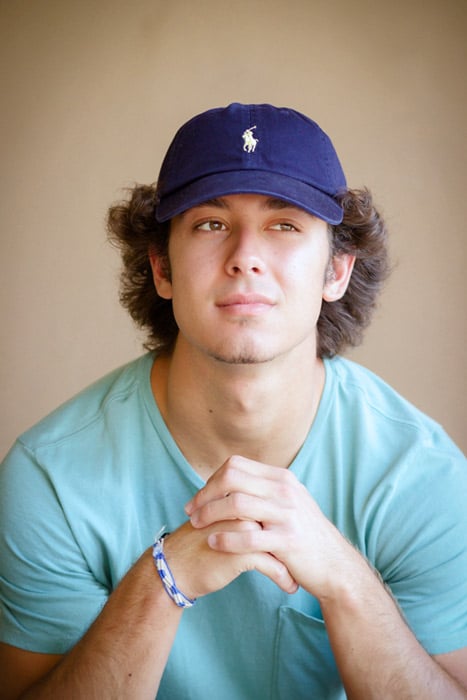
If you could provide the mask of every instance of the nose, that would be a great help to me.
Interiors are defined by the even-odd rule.
[[[265,263],[261,251],[261,243],[258,235],[255,231],[245,228],[232,232],[229,242],[230,246],[225,263],[225,267],[228,274],[232,276],[263,274],[265,268]]]

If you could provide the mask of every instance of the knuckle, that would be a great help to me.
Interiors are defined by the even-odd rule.
[[[213,502],[208,502],[201,507],[197,512],[197,522],[202,524],[208,522],[215,517],[215,511]]]
[[[286,502],[292,501],[296,490],[296,481],[295,477],[292,473],[287,470],[282,470],[278,483],[278,496]]]
[[[292,496],[292,489],[291,485],[287,483],[282,481],[278,486],[277,490],[277,494],[284,506],[291,500]]]
[[[232,480],[235,484],[243,473],[244,474],[245,470],[244,466],[245,462],[244,458],[238,455],[233,455],[226,460],[222,466],[220,471],[221,477],[224,484],[224,480],[229,484]]]
[[[257,535],[258,529],[252,530],[250,529],[242,535],[243,542],[246,549],[251,550],[258,550],[258,539]]]
[[[239,513],[242,509],[244,504],[244,498],[243,494],[236,492],[229,495],[229,499],[234,510]]]
[[[226,467],[232,466],[237,468],[241,466],[244,462],[244,458],[239,455],[233,455],[227,459],[225,463]]]
[[[235,484],[236,476],[238,472],[237,468],[231,464],[226,464],[223,468],[220,477],[220,487],[225,493],[229,493],[232,489],[233,485]]]
[[[287,469],[283,469],[281,472],[281,477],[283,482],[291,487],[297,483],[297,480],[295,476],[291,471]]]

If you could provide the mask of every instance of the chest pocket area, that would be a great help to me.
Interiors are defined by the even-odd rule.
[[[304,614],[290,607],[284,606],[279,609],[279,617],[274,654],[274,672],[272,700],[344,700],[345,696],[323,621]]]

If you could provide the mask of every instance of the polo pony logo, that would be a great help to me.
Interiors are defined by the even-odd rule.
[[[259,140],[253,136],[253,130],[256,129],[256,125],[247,129],[243,132],[242,137],[244,142],[243,146],[243,150],[249,153],[254,152],[257,144]]]

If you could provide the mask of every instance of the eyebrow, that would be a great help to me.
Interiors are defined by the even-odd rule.
[[[221,208],[228,208],[226,201],[222,198],[213,198],[202,202],[198,204],[191,208],[196,208],[200,207],[211,206]]]
[[[279,198],[271,197],[266,200],[265,204],[265,208],[277,210],[288,208],[295,209],[299,211],[305,211],[301,207],[286,201]]]

